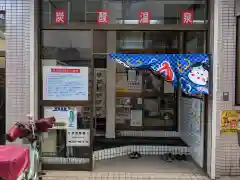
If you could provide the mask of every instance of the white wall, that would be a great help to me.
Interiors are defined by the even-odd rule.
[[[212,151],[212,165],[211,169],[216,172],[216,178],[219,178],[221,176],[230,176],[228,175],[236,176],[240,176],[240,148],[238,144],[238,139],[237,134],[220,134],[221,126],[221,115],[222,111],[227,110],[240,110],[240,106],[235,105],[236,89],[235,90],[236,81],[236,50],[240,50],[236,46],[236,38],[237,34],[236,27],[236,15],[240,14],[238,11],[239,6],[238,4],[239,0],[213,0],[214,6],[214,11],[213,24],[209,27],[215,32],[213,33],[214,37],[212,47],[213,51],[211,53],[213,56],[213,95],[212,99],[213,103],[212,108],[212,149],[216,151]],[[223,98],[223,92],[229,92],[229,100],[224,102]]]
[[[30,66],[29,64],[30,58],[29,54],[30,52],[30,29],[32,24],[30,22],[30,15],[31,17],[30,8],[32,1],[28,0],[8,0],[6,6],[6,55],[6,129],[9,129],[12,125],[18,121],[26,120],[26,116],[30,110],[30,104],[29,106],[30,98],[30,74],[29,70]]]
[[[190,148],[191,155],[195,162],[201,167],[203,167],[203,154],[204,138],[203,109],[203,101],[199,99],[195,99],[191,98],[181,97],[180,100],[180,135],[183,140]]]

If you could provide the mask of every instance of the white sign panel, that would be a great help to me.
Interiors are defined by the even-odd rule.
[[[48,66],[44,66],[43,69],[43,100],[88,100],[88,67],[74,67]]]
[[[77,127],[77,114],[78,112],[77,107],[44,107],[44,117],[50,117],[54,116],[56,120],[55,125],[54,123],[53,129],[64,129],[71,128],[76,129]]]
[[[131,119],[130,126],[142,126],[142,110],[131,110]]]
[[[69,146],[90,146],[90,131],[89,129],[85,129],[77,130],[69,129],[67,130],[66,145]]]

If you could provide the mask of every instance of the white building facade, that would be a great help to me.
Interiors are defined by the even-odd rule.
[[[220,135],[221,111],[235,109],[240,111],[240,106],[235,105],[236,66],[237,42],[237,16],[240,15],[240,1],[234,0],[211,0],[209,8],[210,20],[209,19],[210,33],[209,49],[213,59],[212,66],[213,88],[212,93],[209,97],[208,123],[209,123],[208,133],[211,140],[208,145],[209,149],[208,162],[207,172],[210,177],[214,178],[225,175],[240,175],[240,149],[238,142],[237,135]],[[6,0],[6,130],[16,122],[26,119],[28,112],[38,119],[38,77],[40,72],[38,72],[39,46],[39,12],[40,8],[37,0]],[[223,101],[223,92],[229,93],[229,101]]]

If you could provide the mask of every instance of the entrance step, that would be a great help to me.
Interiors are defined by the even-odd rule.
[[[43,176],[42,180],[172,180],[176,179],[181,180],[210,180],[207,176],[199,174],[191,173],[134,173],[114,172],[78,172],[66,171],[62,172],[58,171],[51,171],[46,173],[46,176]]]
[[[146,156],[156,155],[156,156],[167,153],[172,153],[173,155],[177,154],[181,154],[190,155],[190,152],[189,147],[185,146],[162,146],[140,145],[131,145],[127,146],[124,146],[112,148],[110,148],[94,151],[94,160],[98,161],[99,160],[103,160],[110,159],[118,157],[126,156],[130,154],[132,152],[139,152],[141,155]]]
[[[133,145],[140,145],[159,146],[174,146],[187,147],[187,145],[181,138],[177,137],[137,137],[121,136],[123,137],[119,137],[111,139],[103,137],[95,137],[93,147],[94,145],[94,151],[100,150],[103,149],[115,148],[117,147]]]
[[[138,152],[143,156],[152,156],[152,155],[156,156],[167,153],[172,153],[173,155],[180,154],[191,155],[190,152],[190,148],[186,146],[166,146],[146,145],[130,145],[128,146],[123,146],[104,149],[98,150],[93,152],[93,158],[95,161],[111,159],[113,158],[125,156],[129,155],[132,152]],[[73,164],[88,164],[90,159],[86,158],[77,158],[71,157],[67,158],[63,157],[42,157],[42,159],[43,163],[48,164],[59,164],[57,163],[66,164],[70,163]]]

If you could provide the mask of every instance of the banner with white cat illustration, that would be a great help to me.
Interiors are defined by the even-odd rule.
[[[144,69],[148,69],[153,71],[155,75],[159,75],[164,76],[166,81],[171,81],[176,88],[179,84],[183,92],[187,94],[192,94],[192,95],[201,93],[208,94],[208,90],[209,86],[208,87],[209,69],[209,54],[122,54],[114,53],[109,55],[113,60],[121,64],[127,68]]]

